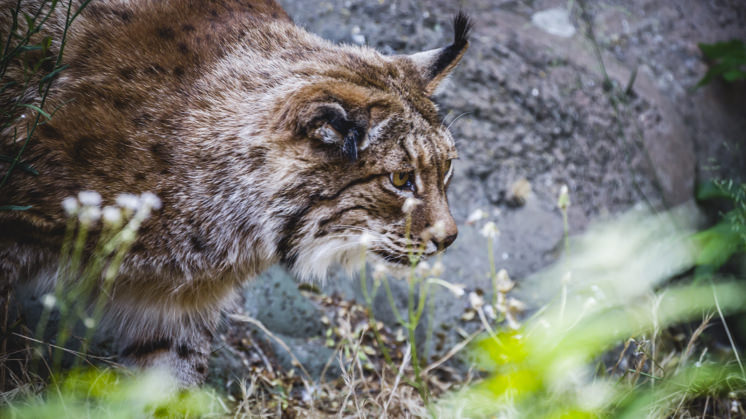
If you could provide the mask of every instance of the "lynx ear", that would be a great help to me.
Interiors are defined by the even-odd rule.
[[[472,26],[471,21],[463,12],[459,12],[454,20],[454,41],[450,46],[409,55],[408,57],[417,67],[425,82],[425,93],[429,96],[433,94],[440,83],[453,69],[457,65],[461,58],[468,48],[468,39]]]
[[[368,124],[367,118],[362,114],[346,110],[342,105],[334,102],[329,102],[315,105],[304,125],[305,134],[310,138],[315,139],[327,144],[338,146],[344,156],[350,161],[356,161],[358,157],[358,148],[363,145]]]

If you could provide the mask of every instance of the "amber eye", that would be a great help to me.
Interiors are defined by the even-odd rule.
[[[396,187],[400,189],[407,189],[414,190],[413,176],[413,172],[393,172],[390,176],[391,183]]]

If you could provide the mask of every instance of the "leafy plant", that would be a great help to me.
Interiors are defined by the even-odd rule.
[[[698,45],[706,60],[710,62],[710,68],[703,78],[699,82],[696,87],[699,87],[707,84],[720,75],[726,82],[733,82],[746,79],[746,44],[740,40],[730,40],[732,41],[721,42],[710,44],[699,43]]]
[[[22,156],[38,127],[48,122],[60,107],[50,110],[46,109],[47,98],[54,81],[67,66],[62,64],[62,60],[69,27],[91,0],[83,1],[74,6],[72,0],[68,1],[64,9],[65,17],[63,31],[59,40],[48,36],[42,36],[42,30],[49,20],[58,10],[59,0],[42,1],[36,10],[30,14],[22,11],[22,1],[18,0],[13,8],[9,10],[10,26],[7,33],[0,34],[0,96],[5,95],[11,90],[22,92],[4,103],[0,109],[0,134],[13,136],[7,143],[21,143],[15,155],[0,155],[0,162],[9,163],[8,169],[0,176],[0,189],[5,185],[17,167],[32,175],[39,175],[35,169],[22,161]],[[30,206],[20,206],[5,202],[0,202],[0,210],[27,210]],[[58,48],[54,52],[53,44]],[[19,122],[25,119],[25,125]],[[19,125],[24,128],[19,131]]]

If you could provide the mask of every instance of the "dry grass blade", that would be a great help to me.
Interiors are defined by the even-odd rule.
[[[694,349],[694,344],[698,338],[710,324],[711,320],[715,313],[707,313],[702,322],[692,334],[682,355],[680,363],[681,365],[685,364]]]
[[[718,300],[717,294],[713,287],[713,295],[716,308],[725,331],[738,364],[743,378],[746,379],[746,373],[740,358],[739,353],[727,324]]]
[[[260,321],[248,316],[236,314],[230,314],[228,317],[236,321],[252,324],[264,332],[268,336],[274,340],[285,350],[286,350],[294,362],[303,373],[308,381],[312,380],[311,376],[286,343],[266,328]]]
[[[482,327],[470,335],[465,339],[456,345],[445,355],[437,361],[429,365],[423,369],[421,373],[424,378],[427,374],[431,371],[437,368],[454,356],[463,349],[474,339],[484,331],[485,329]]]
[[[120,368],[124,368],[124,366],[111,360],[113,357],[109,356],[105,357],[92,355],[87,353],[77,351],[67,348],[49,343],[27,336],[14,332],[13,335],[30,341],[36,343],[50,347],[73,355],[83,360],[92,367],[96,366],[88,360],[92,359],[106,363],[113,367]]]
[[[398,372],[395,379],[391,394],[385,403],[383,407],[383,411],[380,418],[385,418],[390,404],[395,394],[399,384],[404,372],[408,365],[411,358],[411,345],[407,345],[403,359]]]

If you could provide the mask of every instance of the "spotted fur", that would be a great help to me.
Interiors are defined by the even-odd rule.
[[[49,288],[56,281],[56,261],[66,219],[59,202],[83,189],[99,191],[107,205],[119,194],[151,191],[160,197],[164,207],[144,224],[138,240],[124,261],[108,303],[108,322],[120,335],[122,358],[140,366],[166,365],[184,384],[199,383],[205,374],[210,332],[214,329],[217,315],[238,285],[280,261],[302,279],[323,278],[332,265],[356,266],[361,256],[361,237],[368,234],[370,256],[396,267],[408,264],[407,247],[423,245],[428,256],[451,244],[457,233],[445,193],[451,175],[448,161],[457,157],[452,137],[444,127],[430,95],[461,58],[468,45],[469,22],[462,14],[455,21],[455,39],[451,46],[408,56],[385,56],[367,47],[335,45],[298,28],[274,1],[250,0],[94,0],[84,11],[68,35],[64,62],[69,66],[55,82],[46,107],[64,104],[51,121],[38,128],[23,158],[40,172],[38,177],[16,170],[9,184],[0,191],[0,204],[31,205],[28,211],[0,212],[0,284],[37,279]],[[397,189],[389,179],[392,172],[415,172],[414,191]],[[422,201],[411,214],[411,238],[406,238],[407,222],[401,207],[408,196]],[[11,155],[20,144],[8,130],[0,138],[0,154]],[[0,0],[0,31],[8,31],[11,0]],[[37,100],[38,92],[10,90],[0,94],[0,105],[21,94]],[[64,15],[55,14],[46,30],[58,40]],[[425,234],[436,222],[442,227],[442,235]],[[24,2],[27,11],[34,11],[36,2]],[[0,162],[0,172],[5,173],[8,164]],[[21,137],[25,126],[17,125]]]

